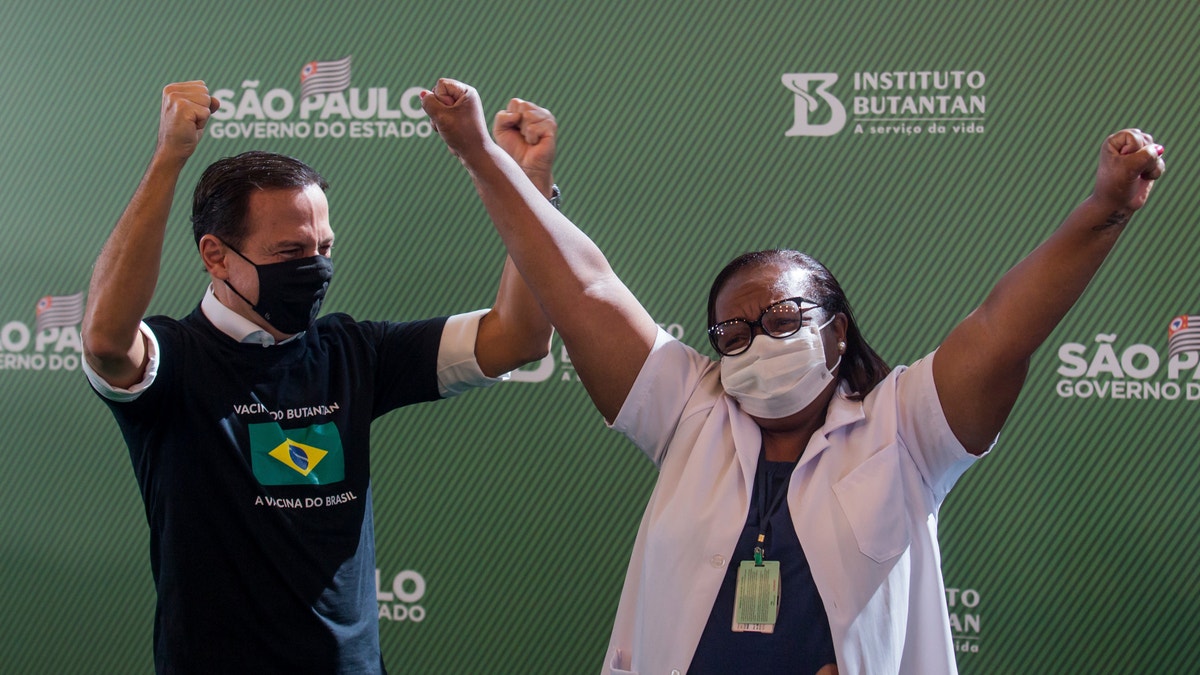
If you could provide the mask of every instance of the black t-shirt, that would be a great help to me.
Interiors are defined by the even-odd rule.
[[[445,318],[406,323],[357,322],[342,314],[326,315],[295,341],[270,347],[238,343],[214,327],[198,308],[181,321],[159,316],[147,319],[160,345],[161,365],[154,383],[135,400],[122,403],[107,400],[127,442],[150,529],[150,559],[158,597],[154,633],[156,670],[165,673],[382,673],[378,634],[370,473],[370,427],[373,419],[400,406],[439,398],[435,361]]]

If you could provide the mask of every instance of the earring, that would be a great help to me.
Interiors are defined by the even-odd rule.
[[[845,341],[839,341],[838,344],[839,353],[844,353],[846,349],[847,345]]]

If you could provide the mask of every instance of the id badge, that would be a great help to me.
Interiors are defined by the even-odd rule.
[[[780,599],[780,570],[778,561],[764,561],[760,566],[753,561],[747,560],[740,563],[738,568],[732,628],[733,632],[748,632],[773,633],[776,621]]]

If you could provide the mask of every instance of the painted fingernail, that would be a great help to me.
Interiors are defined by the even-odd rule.
[[[1157,145],[1157,154],[1160,156],[1164,154],[1165,150],[1164,146],[1160,145]]]

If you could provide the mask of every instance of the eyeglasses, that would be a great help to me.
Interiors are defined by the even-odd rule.
[[[737,318],[715,324],[708,329],[708,337],[714,349],[723,356],[733,356],[743,353],[749,348],[754,336],[754,328],[757,327],[763,334],[776,339],[786,338],[796,333],[804,324],[808,312],[819,307],[819,304],[801,297],[793,297],[776,302],[766,307],[757,321]]]

